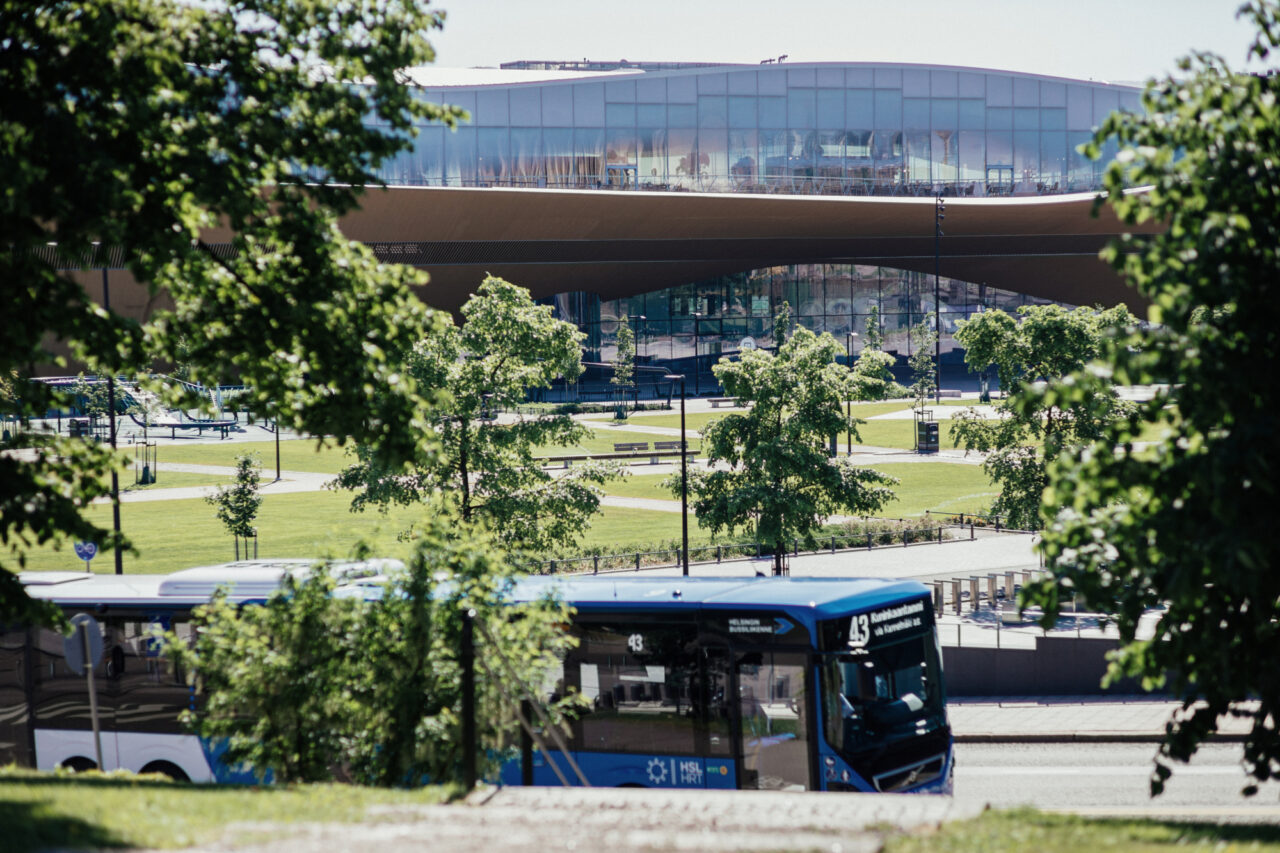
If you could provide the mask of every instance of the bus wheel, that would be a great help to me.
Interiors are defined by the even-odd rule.
[[[189,782],[190,778],[182,769],[172,762],[160,760],[151,762],[142,768],[141,773],[146,774],[156,773],[166,776],[171,780],[177,782]]]
[[[97,764],[92,760],[82,756],[76,756],[65,760],[58,766],[78,773],[97,769]]]

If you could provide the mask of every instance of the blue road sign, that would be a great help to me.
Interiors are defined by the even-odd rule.
[[[76,542],[74,545],[74,550],[78,558],[87,562],[92,560],[96,556],[98,549],[97,545],[92,542]]]

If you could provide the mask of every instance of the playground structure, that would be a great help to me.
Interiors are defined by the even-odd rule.
[[[228,406],[244,391],[242,386],[206,387],[167,375],[155,375],[149,378],[164,384],[182,385],[198,403],[186,409],[169,407],[159,394],[135,380],[116,378],[117,414],[125,415],[142,430],[139,442],[148,443],[151,430],[168,430],[171,438],[176,438],[178,431],[194,431],[200,436],[207,430],[218,432],[224,438],[240,424],[237,410]],[[35,380],[77,396],[71,409],[50,410],[45,419],[55,421],[57,431],[61,432],[63,418],[68,419],[70,435],[105,441],[110,438],[99,414],[86,412],[87,400],[76,393],[78,387],[98,385],[106,381],[103,377],[96,376],[50,377]]]

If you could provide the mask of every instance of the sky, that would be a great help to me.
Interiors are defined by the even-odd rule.
[[[1137,82],[1176,71],[1176,59],[1194,49],[1219,53],[1234,67],[1243,67],[1252,29],[1234,17],[1241,0],[905,0],[632,0],[626,3],[608,0],[433,0],[448,13],[444,31],[432,34],[439,67],[485,67],[516,59],[751,62],[787,55],[786,62],[861,61],[957,65],[1115,82]]]

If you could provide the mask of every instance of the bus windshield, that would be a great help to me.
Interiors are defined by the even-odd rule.
[[[945,703],[939,652],[931,632],[869,650],[861,649],[842,654],[826,654],[822,669],[823,695],[828,740],[835,749],[849,759],[867,748],[927,734],[946,726]]]

